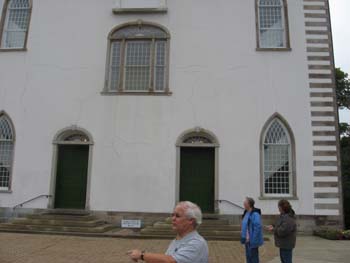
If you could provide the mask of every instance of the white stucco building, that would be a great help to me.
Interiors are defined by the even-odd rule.
[[[223,199],[240,205],[245,196],[254,197],[265,215],[277,214],[277,200],[287,198],[301,217],[342,223],[342,208],[336,109],[333,73],[334,66],[328,0],[168,0],[0,0],[2,11],[0,32],[0,207],[9,208],[40,195],[52,195],[50,199],[40,198],[26,204],[26,208],[68,208],[122,212],[169,213],[177,200],[190,199],[200,204],[205,212],[227,214],[240,212]]]

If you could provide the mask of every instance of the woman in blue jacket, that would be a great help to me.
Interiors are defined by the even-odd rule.
[[[241,243],[245,245],[246,255],[246,259],[247,263],[259,263],[259,247],[263,245],[263,235],[261,219],[260,210],[254,208],[255,201],[251,198],[247,197],[244,202],[245,211],[242,222],[241,233]]]

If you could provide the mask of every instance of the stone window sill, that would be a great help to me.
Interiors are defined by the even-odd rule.
[[[256,48],[256,51],[260,51],[273,52],[288,52],[293,50],[290,48]]]
[[[0,190],[0,193],[4,193],[7,194],[5,193],[10,194],[12,193],[12,190]]]
[[[298,200],[300,199],[296,196],[261,196],[257,199],[262,200],[279,200],[283,199],[288,200]]]
[[[0,48],[0,52],[23,52],[27,51],[27,48]]]
[[[114,96],[112,95],[125,96],[171,96],[172,94],[172,92],[127,92],[109,91],[104,91],[100,93],[102,94],[100,95]]]

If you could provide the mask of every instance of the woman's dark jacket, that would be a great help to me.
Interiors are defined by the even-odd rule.
[[[275,225],[274,230],[275,245],[280,248],[285,249],[292,249],[295,247],[296,241],[296,236],[297,228],[295,214],[293,210],[290,213],[286,214],[281,214],[277,220]]]

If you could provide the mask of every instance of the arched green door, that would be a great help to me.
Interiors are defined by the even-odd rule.
[[[198,204],[205,213],[214,213],[215,179],[215,148],[211,147],[181,147],[180,160],[180,201],[190,201]]]

